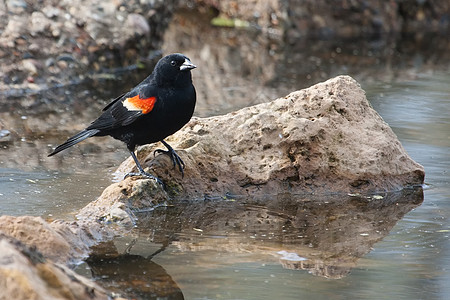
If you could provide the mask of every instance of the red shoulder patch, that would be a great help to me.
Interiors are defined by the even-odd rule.
[[[136,95],[136,96],[124,99],[123,106],[129,110],[130,110],[134,111],[139,110],[144,114],[151,112],[153,108],[156,101],[156,97],[142,98],[141,99],[139,95]]]

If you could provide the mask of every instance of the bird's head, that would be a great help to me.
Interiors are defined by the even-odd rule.
[[[160,59],[155,67],[155,79],[159,85],[178,84],[191,84],[191,70],[197,67],[193,64],[192,64],[189,58],[182,54],[176,53],[165,56]]]

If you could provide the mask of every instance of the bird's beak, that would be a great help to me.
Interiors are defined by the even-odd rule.
[[[188,59],[185,59],[184,63],[180,66],[180,71],[189,70],[196,68],[196,65],[192,64]]]

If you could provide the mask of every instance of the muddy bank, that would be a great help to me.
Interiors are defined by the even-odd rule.
[[[395,49],[398,40],[411,35],[419,43],[434,33],[441,33],[444,41],[448,31],[449,5],[436,1],[417,2],[412,0],[386,4],[382,1],[348,3],[344,1],[289,1],[250,2],[246,1],[152,1],[119,3],[83,1],[60,2],[56,4],[49,0],[36,3],[21,1],[6,1],[1,3],[0,54],[2,65],[0,72],[0,97],[18,98],[39,93],[42,101],[54,101],[56,106],[76,95],[66,95],[58,89],[70,89],[71,85],[87,85],[91,92],[98,88],[103,89],[103,97],[116,97],[109,93],[111,88],[116,91],[114,82],[122,80],[123,91],[137,81],[135,72],[142,78],[151,71],[154,63],[161,55],[162,47],[170,52],[189,51],[200,55],[206,66],[210,67],[219,53],[222,59],[233,58],[231,66],[223,65],[221,69],[232,73],[239,69],[243,75],[258,75],[258,81],[265,83],[274,81],[274,75],[284,74],[276,69],[281,62],[282,68],[291,65],[282,63],[286,60],[291,62],[299,59],[286,55],[300,50],[304,52],[319,41],[334,39],[342,42],[328,50],[336,50],[332,57],[321,57],[320,53],[324,45],[317,45],[313,51],[319,60],[309,63],[320,64],[320,60],[327,59],[339,60],[340,53],[346,54],[345,45],[352,44],[358,39],[369,43],[368,56],[377,56],[377,51]],[[311,70],[310,81],[295,88],[301,88],[338,74],[319,75]],[[266,101],[273,98],[273,94],[262,94]],[[242,20],[239,24],[227,22],[227,20]],[[288,47],[289,51],[281,55],[280,50]],[[230,47],[239,49],[230,53]],[[209,88],[216,85],[206,83]],[[241,93],[239,87],[234,93]],[[352,50],[358,51],[359,46]]]

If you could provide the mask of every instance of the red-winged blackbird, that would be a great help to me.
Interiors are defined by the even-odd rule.
[[[169,144],[164,141],[167,136],[171,135],[180,129],[189,121],[193,114],[196,101],[196,93],[192,81],[190,70],[196,68],[187,57],[181,54],[171,54],[159,60],[152,73],[138,85],[129,92],[120,96],[114,100],[103,109],[103,113],[84,130],[70,138],[64,143],[58,146],[49,156],[51,156],[92,136],[104,136],[108,135],[125,143],[140,173],[130,173],[125,176],[140,175],[154,179],[160,182],[158,178],[144,171],[134,152],[137,145],[142,145],[161,141],[168,151],[159,149],[154,152],[170,155],[174,167],[178,166],[180,172],[184,175],[183,169],[185,165],[183,161]]]

